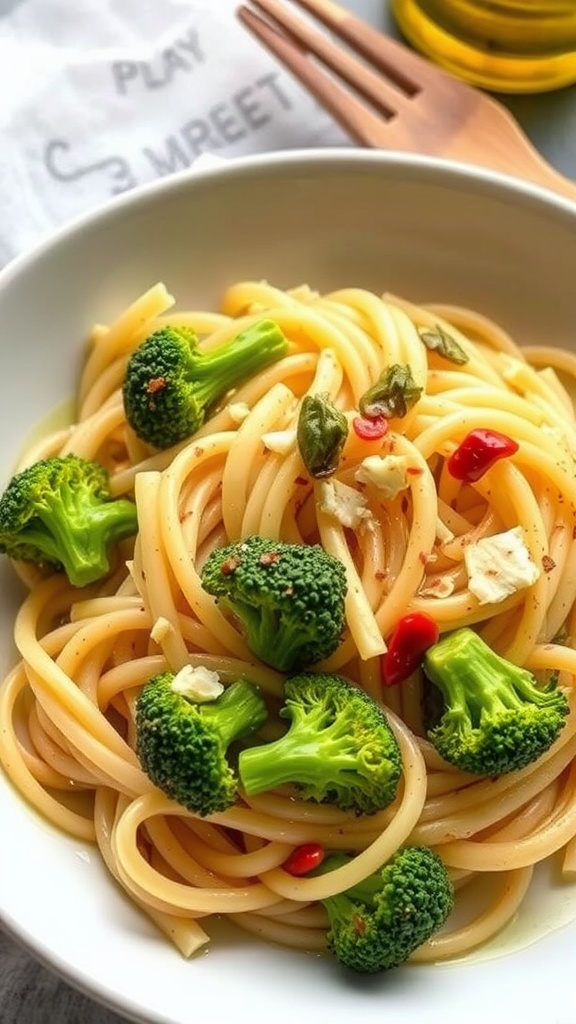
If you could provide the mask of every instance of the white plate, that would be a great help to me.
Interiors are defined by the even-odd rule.
[[[415,300],[442,300],[472,305],[495,317],[524,341],[574,346],[576,299],[576,208],[530,187],[515,187],[499,176],[466,171],[441,162],[376,153],[324,152],[251,158],[220,169],[178,177],[117,200],[101,214],[84,219],[31,256],[16,262],[0,276],[0,339],[3,385],[0,478],[7,479],[15,452],[32,426],[71,392],[85,334],[95,320],[106,320],[156,280],[164,280],[181,305],[212,305],[230,280],[258,276],[285,287],[306,281],[316,287],[359,285],[395,291]],[[574,1024],[572,974],[576,937],[575,889],[557,885],[545,871],[523,916],[497,944],[466,964],[401,969],[379,978],[348,977],[329,959],[283,951],[217,925],[211,950],[190,963],[182,959],[111,883],[94,850],[60,835],[36,816],[0,775],[0,915],[7,928],[35,954],[77,986],[135,1021],[177,1024],[248,1024],[268,1020],[322,1024],[441,1024],[506,1022],[515,1016],[525,1024]],[[0,576],[0,669],[12,661],[11,623],[19,592],[4,564]]]

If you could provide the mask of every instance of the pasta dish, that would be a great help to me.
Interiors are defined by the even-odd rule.
[[[59,829],[97,847],[113,879],[186,957],[207,945],[213,916],[221,915],[265,940],[308,951],[330,951],[354,970],[376,971],[409,960],[433,962],[462,956],[497,933],[516,915],[539,863],[559,855],[568,882],[576,872],[576,424],[569,381],[576,374],[576,356],[547,348],[525,348],[480,313],[445,305],[418,306],[394,296],[346,287],[324,295],[304,286],[284,291],[262,281],[233,283],[223,296],[220,311],[174,310],[174,300],[160,283],[138,298],[109,325],[97,324],[88,340],[72,426],[43,437],[26,454],[0,505],[0,541],[27,590],[13,629],[19,660],[0,688],[0,763],[20,794]],[[35,500],[29,469],[90,466],[116,524],[103,527],[99,569],[73,568],[40,523],[48,518],[38,504],[19,522],[17,543],[8,534],[13,529],[16,505]],[[173,395],[165,347],[173,364],[182,345],[197,355],[199,384],[184,416]],[[382,894],[374,895],[374,878],[385,876],[395,895],[408,882],[418,920],[406,940],[397,933],[398,902],[384,921]],[[216,738],[215,708],[235,720],[227,740]],[[305,749],[298,729],[330,729],[330,746],[315,738]],[[88,532],[94,544],[103,516],[96,508]],[[268,580],[294,572],[268,599]],[[209,723],[201,750],[194,731],[200,718]],[[204,365],[217,366],[218,392],[208,382]],[[228,375],[225,352],[240,352]]]

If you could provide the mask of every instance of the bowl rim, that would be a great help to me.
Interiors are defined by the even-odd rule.
[[[166,196],[184,193],[198,185],[285,171],[305,170],[334,172],[338,170],[380,167],[388,178],[403,176],[405,182],[439,184],[461,190],[473,189],[480,195],[504,198],[518,207],[552,216],[565,224],[576,224],[576,203],[543,187],[500,172],[443,158],[393,151],[327,147],[270,152],[229,159],[219,157],[175,174],[140,185],[70,219],[14,258],[0,270],[0,294],[11,282],[48,258],[59,248],[104,224],[113,222],[117,215],[125,211],[133,213]],[[1,926],[11,939],[65,982],[115,1013],[120,1013],[135,1021],[141,1021],[140,1008],[124,998],[121,1003],[105,986],[48,953],[39,940],[0,908]],[[161,1016],[149,1017],[160,1024]]]
[[[427,180],[431,183],[448,184],[459,189],[469,187],[471,183],[485,195],[504,195],[516,205],[556,214],[561,220],[576,220],[576,202],[545,187],[500,171],[441,157],[391,150],[372,150],[353,146],[279,150],[230,158],[204,154],[192,167],[153,181],[141,184],[69,219],[46,233],[0,268],[0,293],[15,278],[61,246],[110,221],[123,211],[134,212],[165,195],[179,193],[211,181],[217,182],[248,177],[270,171],[276,173],[297,168],[315,170],[325,168],[328,174],[339,168],[364,168],[381,167],[391,176],[402,172],[407,180]]]

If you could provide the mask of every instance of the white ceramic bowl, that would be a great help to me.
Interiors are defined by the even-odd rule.
[[[0,336],[3,387],[0,456],[0,478],[7,479],[17,450],[31,427],[72,392],[84,336],[95,320],[105,321],[154,282],[163,280],[181,305],[212,306],[229,281],[261,276],[283,287],[306,282],[317,288],[352,285],[391,290],[415,300],[441,300],[471,305],[494,317],[526,343],[576,344],[576,206],[491,174],[424,159],[377,153],[342,151],[251,158],[215,170],[178,177],[123,197],[101,212],[84,219],[0,274]],[[272,1018],[280,1024],[299,1020],[316,1024],[429,1024],[504,1022],[516,1016],[526,1024],[574,1024],[571,982],[576,934],[576,901],[544,877],[532,898],[515,951],[494,958],[489,952],[464,965],[397,970],[384,978],[349,980],[328,960],[263,946],[249,937],[222,935],[207,955],[186,963],[127,902],[107,877],[94,851],[55,832],[28,808],[0,775],[0,918],[31,950],[76,985],[134,1020],[178,1024],[255,1024]],[[5,564],[0,569],[0,669],[12,660],[11,623],[19,594]]]

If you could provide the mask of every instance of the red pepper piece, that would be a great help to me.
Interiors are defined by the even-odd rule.
[[[352,425],[354,430],[358,437],[364,440],[376,440],[381,438],[387,433],[388,427],[388,421],[384,416],[380,415],[371,417],[359,415],[353,418]]]
[[[450,474],[456,479],[468,482],[474,482],[478,480],[500,459],[510,457],[518,451],[518,443],[506,435],[493,430],[479,428],[469,432],[447,461],[447,467]]]
[[[437,642],[439,637],[439,628],[435,621],[426,613],[414,612],[403,616],[396,625],[389,642],[387,652],[382,656],[381,667],[382,682],[385,687],[396,685],[402,682],[411,675],[420,664],[427,649]]]
[[[299,877],[305,875],[321,864],[325,856],[324,848],[319,843],[308,843],[295,848],[284,862],[283,867],[287,872],[294,876]]]

